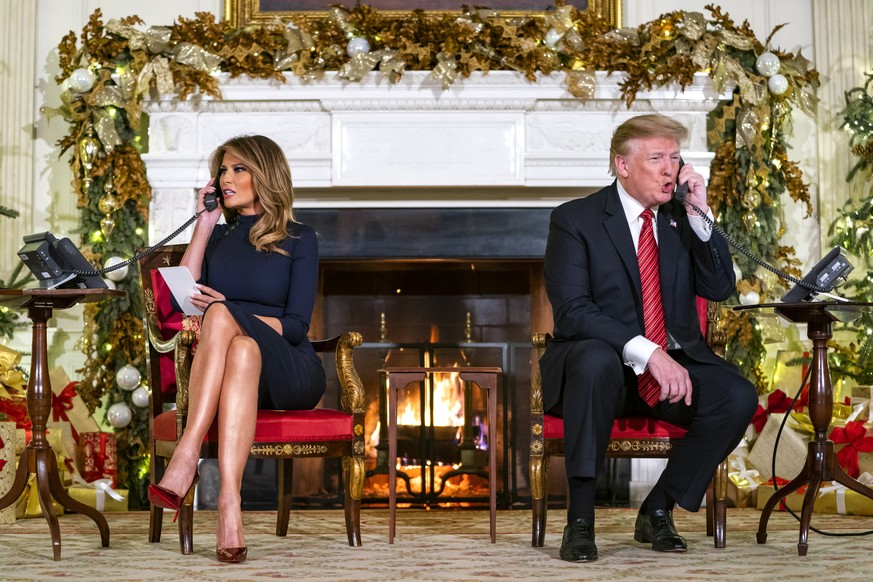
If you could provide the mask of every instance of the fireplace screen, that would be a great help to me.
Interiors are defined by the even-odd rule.
[[[507,480],[506,469],[513,464],[507,457],[507,429],[512,423],[510,393],[498,386],[497,426],[488,426],[485,392],[474,384],[460,380],[458,372],[428,374],[423,382],[411,384],[398,392],[397,443],[398,459],[388,459],[387,413],[389,393],[385,368],[389,366],[430,367],[456,367],[460,369],[466,366],[498,367],[508,371],[512,366],[511,345],[504,343],[400,344],[381,343],[365,344],[362,349],[373,349],[379,354],[378,380],[378,413],[367,443],[369,469],[364,490],[365,501],[384,502],[388,496],[388,463],[395,462],[397,469],[397,493],[399,502],[424,506],[457,504],[466,505],[488,501],[488,452],[490,447],[497,447],[499,489],[504,490]],[[373,423],[368,417],[367,426]]]

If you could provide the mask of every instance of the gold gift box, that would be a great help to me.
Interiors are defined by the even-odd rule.
[[[840,490],[831,490],[824,493],[818,492],[813,508],[814,513],[834,514],[841,513],[849,515],[873,515],[873,500],[854,491],[844,489]],[[801,493],[793,492],[785,497],[784,501],[788,508],[797,513],[801,511],[806,489]],[[769,499],[774,495],[774,485],[760,485],[758,488],[757,507],[760,511]],[[778,503],[774,510],[782,510]],[[825,482],[822,487],[827,487],[830,482]],[[842,499],[837,498],[842,495]]]
[[[128,490],[115,487],[114,491],[123,497],[123,501],[118,501],[102,490],[99,491],[92,487],[73,485],[66,491],[73,499],[104,512],[124,512],[128,511]],[[102,497],[102,510],[98,502],[98,495]]]

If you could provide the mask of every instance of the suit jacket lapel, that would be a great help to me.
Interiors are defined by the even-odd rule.
[[[627,272],[634,284],[637,295],[641,299],[642,293],[638,262],[628,224],[621,204],[616,186],[614,182],[608,194],[604,208],[605,219],[604,226]]]

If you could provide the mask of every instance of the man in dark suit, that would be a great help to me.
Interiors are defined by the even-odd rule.
[[[545,410],[564,417],[565,461],[569,484],[568,517],[560,552],[562,560],[589,561],[597,558],[594,531],[595,480],[603,464],[614,418],[630,414],[655,417],[689,429],[674,449],[659,480],[642,505],[636,520],[634,539],[659,551],[683,552],[688,545],[676,531],[671,514],[674,505],[696,512],[718,465],[739,442],[757,407],[756,389],[737,369],[709,350],[702,335],[696,308],[697,296],[721,302],[734,293],[735,277],[727,244],[689,205],[693,204],[711,217],[704,180],[690,165],[680,166],[680,144],[688,134],[681,124],[663,115],[642,115],[627,120],[615,130],[611,143],[610,171],[617,181],[592,195],[563,204],[553,211],[545,257],[545,281],[555,320],[553,335],[540,362]],[[688,185],[686,203],[673,199],[677,181]]]

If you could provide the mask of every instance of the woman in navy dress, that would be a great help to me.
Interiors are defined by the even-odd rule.
[[[148,499],[159,506],[176,510],[196,480],[200,446],[213,420],[218,419],[220,487],[216,550],[219,561],[240,562],[246,558],[240,495],[241,477],[253,442],[258,409],[311,409],[320,401],[325,389],[324,369],[307,337],[317,287],[318,251],[314,229],[296,222],[292,213],[293,194],[290,168],[280,146],[264,136],[244,136],[231,139],[216,150],[211,159],[211,174],[219,177],[220,192],[215,192],[212,181],[198,193],[198,211],[205,209],[204,195],[217,193],[227,224],[217,224],[221,212],[201,212],[181,265],[187,266],[199,285],[191,303],[204,311],[201,333],[190,376],[188,417],[185,429],[160,484],[150,486]]]

